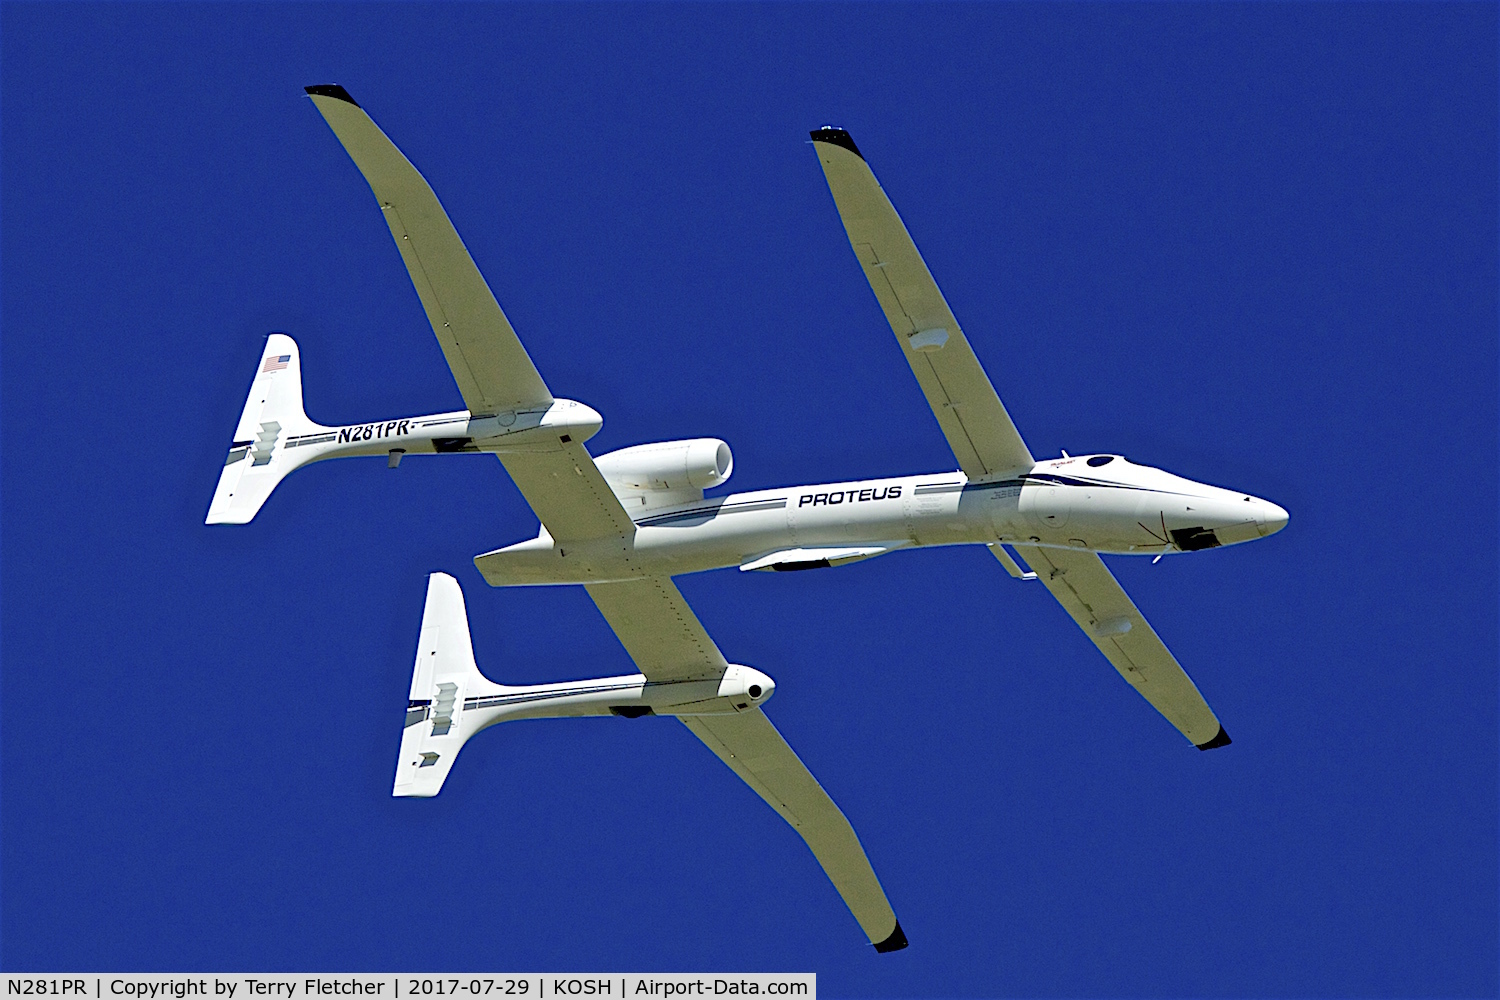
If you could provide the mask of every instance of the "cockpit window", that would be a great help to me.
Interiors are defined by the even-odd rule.
[[[1095,456],[1087,459],[1087,465],[1094,467],[1104,466],[1114,460],[1114,456]]]

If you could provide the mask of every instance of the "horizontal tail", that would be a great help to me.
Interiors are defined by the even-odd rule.
[[[331,440],[334,430],[311,422],[304,414],[299,351],[293,338],[277,332],[268,337],[206,519],[207,524],[244,524],[253,518],[279,482],[294,469],[315,457],[316,449],[300,450],[305,446]]]
[[[445,573],[432,573],[429,582],[393,793],[397,797],[429,797],[438,794],[462,744],[478,729],[463,725],[464,699],[499,687],[481,676],[474,658],[463,594],[457,581]]]

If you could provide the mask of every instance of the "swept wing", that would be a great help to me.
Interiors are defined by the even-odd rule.
[[[1029,472],[1035,463],[900,218],[846,130],[823,127],[810,135],[854,252],[918,382],[962,470],[971,481]]]
[[[418,171],[341,86],[325,85],[304,88],[370,185],[470,412],[476,416],[549,406],[553,398],[483,278],[432,189]]]
[[[560,443],[560,450],[554,452],[505,453],[498,456],[518,488],[553,539],[560,543],[605,537],[629,538],[635,530],[634,523],[603,477],[582,442],[570,441]]]
[[[971,481],[1028,473],[1035,463],[942,295],[902,221],[847,131],[825,127],[810,134],[853,250],[960,465]],[[1017,545],[1044,584],[1127,681],[1201,750],[1226,745],[1231,741],[1196,687],[1095,553]],[[1012,575],[1022,575],[1000,548],[995,553]]]
[[[732,715],[681,716],[683,723],[802,836],[878,952],[887,952],[904,948],[908,942],[849,822],[760,709]]]
[[[479,415],[550,406],[554,400],[425,179],[341,86],[331,85],[305,89],[371,185],[471,414]],[[758,708],[729,717],[692,717],[682,721],[800,833],[878,950],[897,950],[907,943],[864,851],[846,818]],[[729,665],[668,576],[654,576],[626,582],[587,586],[587,591],[649,682],[718,678]],[[558,450],[501,454],[501,461],[554,540],[628,538],[636,527],[581,442],[560,437]]]
[[[1015,547],[1048,589],[1121,675],[1169,721],[1202,751],[1231,743],[1223,727],[1185,671],[1126,594],[1097,554],[1088,551],[1019,545]]]
[[[586,590],[637,666],[650,682],[665,682],[718,678],[729,664],[668,576],[652,576],[626,582],[586,585]]]
[[[555,401],[429,185],[395,145],[340,85],[309,86],[305,90],[369,183],[389,227],[466,404],[473,416],[546,408]],[[560,542],[631,535],[635,525],[598,471],[582,442],[560,436],[557,450],[503,454],[501,462],[552,537]]]
[[[681,717],[683,723],[801,835],[877,950],[892,951],[908,943],[851,824],[760,709],[754,708],[731,715]],[[628,582],[588,585],[586,589],[640,670],[652,682],[720,677],[728,663],[669,577],[657,576]]]

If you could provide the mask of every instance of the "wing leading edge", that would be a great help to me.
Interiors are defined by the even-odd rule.
[[[469,410],[476,416],[547,405],[554,400],[427,181],[341,85],[321,85],[304,88],[372,189]]]
[[[971,481],[1029,472],[1035,463],[889,198],[846,131],[827,127],[810,133],[837,208],[862,269],[962,470]]]
[[[372,189],[467,406],[474,416],[550,406],[555,401],[427,181],[341,85],[321,85],[304,88]],[[567,541],[632,535],[634,523],[598,471],[582,442],[560,435],[557,450],[501,454],[501,462],[553,539]]]
[[[968,342],[896,210],[846,130],[827,127],[809,133],[856,257],[958,462],[971,482],[1031,471],[1034,460]],[[1100,559],[1092,552],[1016,546],[1042,581],[1120,674],[1195,745],[1204,750],[1226,745],[1231,741],[1196,687]],[[1024,576],[999,549],[996,554],[1012,575]]]
[[[906,947],[907,940],[850,822],[758,707],[732,715],[683,716],[680,721],[790,824],[805,841],[877,951],[886,952]],[[626,582],[589,585],[585,588],[641,672],[652,682],[716,678],[723,675],[728,663],[670,578],[657,576]]]
[[[683,716],[680,720],[732,770],[789,823],[806,842],[878,953],[904,949],[909,944],[851,824],[760,709],[731,715]]]

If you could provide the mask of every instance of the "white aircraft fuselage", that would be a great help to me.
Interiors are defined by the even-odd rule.
[[[964,544],[1020,543],[1120,554],[1154,554],[1194,550],[1255,540],[1279,530],[1288,520],[1284,511],[1268,501],[1192,481],[1115,456],[1089,456],[1109,464],[1091,468],[1084,457],[1047,460],[1020,478],[971,483],[957,472],[788,487],[735,494],[654,510],[635,516],[637,530],[629,548],[617,544],[559,546],[546,534],[475,558],[486,580],[493,586],[595,583],[655,574],[678,575],[734,566],[780,570],[821,568],[906,548]],[[800,549],[806,557],[761,567],[753,565],[760,556]]]
[[[1193,481],[1113,455],[1090,455],[1043,460],[1022,476],[971,482],[961,471],[787,487],[652,505],[649,491],[621,498],[637,527],[632,538],[558,544],[548,533],[475,557],[484,578],[493,586],[575,585],[698,572],[729,567],[786,571],[838,565],[900,549],[959,544],[1027,544],[1115,554],[1159,555],[1236,544],[1268,536],[1287,524],[1287,512],[1267,500]],[[299,465],[339,457],[473,452],[516,453],[556,450],[563,434],[585,442],[603,425],[600,415],[585,404],[559,399],[548,409],[479,418],[460,411],[328,428],[287,438],[283,445]],[[237,443],[239,458],[249,457],[249,444]]]

